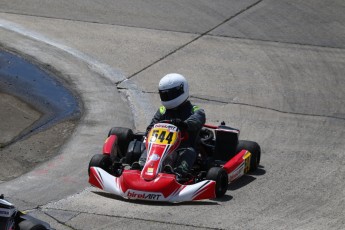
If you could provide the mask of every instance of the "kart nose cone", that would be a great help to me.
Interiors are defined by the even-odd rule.
[[[141,175],[139,171],[135,171],[129,170],[130,171],[125,171],[122,175],[121,180],[122,178],[122,184],[127,188],[143,191],[152,192],[159,192],[163,193],[164,196],[168,196],[179,184],[177,183],[175,179],[175,175],[169,174],[165,174],[159,173],[155,179],[151,180],[144,180]]]

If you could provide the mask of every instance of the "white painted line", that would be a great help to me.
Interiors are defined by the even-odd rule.
[[[47,44],[62,50],[83,61],[89,65],[90,69],[100,74],[111,81],[113,83],[117,83],[122,81],[127,78],[119,71],[106,64],[102,63],[88,55],[77,50],[62,44],[58,43],[43,35],[33,31],[31,31],[15,23],[6,20],[0,19],[0,27],[1,27],[7,30],[15,32],[22,35],[30,38]]]
[[[6,20],[0,19],[0,28],[15,32],[19,34],[38,41],[52,46],[64,51],[68,53],[74,57],[83,61],[88,65],[91,70],[96,72],[108,79],[114,84],[119,83],[124,86],[124,93],[125,93],[134,117],[135,127],[139,127],[141,123],[142,124],[148,124],[156,110],[153,106],[148,96],[143,93],[139,88],[132,80],[128,80],[121,72],[116,70],[110,66],[106,64],[102,63],[90,56],[73,48],[67,46],[59,43],[41,34],[27,29],[15,23]]]

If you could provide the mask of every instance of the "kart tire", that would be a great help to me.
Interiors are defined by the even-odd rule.
[[[255,171],[258,167],[260,163],[261,153],[261,149],[258,143],[251,141],[244,140],[240,140],[238,145],[237,148],[237,152],[239,152],[243,150],[245,150],[249,151],[252,155],[250,163],[250,170],[248,171],[252,172]]]
[[[120,152],[118,157],[121,158],[125,156],[126,154],[127,149],[130,142],[131,141],[133,140],[134,136],[133,132],[131,129],[122,127],[114,127],[112,128],[111,128],[108,134],[108,138],[111,135],[116,135],[118,139],[118,145]]]
[[[101,168],[109,173],[110,173],[110,169],[112,164],[112,162],[109,155],[99,154],[95,154],[91,159],[89,163],[88,169],[88,173],[90,176],[90,168],[93,167],[97,167]]]
[[[215,187],[216,198],[219,198],[225,195],[226,192],[228,187],[228,175],[224,168],[217,167],[211,167],[207,173],[206,178],[207,180],[211,180],[216,181],[216,189]]]
[[[19,230],[46,230],[47,228],[41,224],[32,222],[33,221],[27,220],[23,220],[25,221],[22,221],[18,224],[19,228]]]
[[[141,155],[145,148],[145,144],[142,142],[135,139],[136,140],[131,141],[129,144],[126,155],[125,159],[125,163],[131,165],[133,165],[131,164],[140,160],[138,159],[142,156]]]

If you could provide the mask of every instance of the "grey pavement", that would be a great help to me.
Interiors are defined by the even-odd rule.
[[[12,137],[17,135],[22,131],[23,127],[25,128],[29,126],[34,122],[40,118],[41,114],[26,104],[18,100],[13,96],[0,93],[0,107],[9,109],[0,109],[0,116],[3,120],[0,126],[0,130],[9,130],[1,134],[0,141],[0,146],[10,141],[11,141]],[[9,127],[15,122],[19,125],[13,128]]]
[[[67,0],[58,1],[51,1],[31,0],[26,2],[26,4],[19,0],[1,1],[0,6],[1,12],[36,16],[61,19],[73,21],[92,22],[97,24],[116,25],[122,25],[126,27],[135,27],[167,31],[175,31],[193,33],[203,33],[218,25],[221,22],[236,14],[249,6],[259,1],[255,0],[231,1],[225,0],[219,0],[212,2],[205,0],[198,1],[192,0],[183,0],[167,1],[153,0],[145,1],[135,0],[131,1],[121,0],[114,1],[108,0],[100,0],[96,1],[88,0],[71,2]]]
[[[344,28],[344,1],[269,1],[118,1],[113,4],[109,1],[42,1],[29,0],[24,6],[20,1],[9,1],[0,3],[0,43],[30,55],[44,63],[50,63],[72,82],[75,89],[81,96],[87,111],[71,140],[62,147],[64,159],[52,159],[58,166],[41,177],[35,176],[35,171],[7,183],[1,183],[0,189],[11,192],[15,201],[60,229],[131,229],[135,228],[202,229],[343,229],[345,212],[345,156],[345,104],[344,75],[345,71]],[[94,152],[101,148],[103,136],[110,124],[122,124],[142,131],[159,103],[156,87],[158,81],[165,73],[176,72],[184,74],[191,83],[191,100],[206,109],[208,123],[217,124],[222,121],[241,130],[241,138],[257,141],[263,149],[261,166],[257,172],[246,176],[230,186],[224,199],[175,205],[140,202],[130,202],[109,195],[88,186],[85,181],[87,163]],[[93,68],[92,63],[102,64],[119,75],[114,79],[97,68]],[[65,182],[59,186],[48,185],[47,179],[60,181],[65,177]],[[25,180],[33,184],[27,193]],[[37,190],[34,183],[47,185]],[[47,169],[49,162],[38,169]],[[71,169],[63,173],[57,169]],[[39,194],[43,198],[35,198],[34,193]],[[71,161],[78,161],[78,165],[72,165]]]

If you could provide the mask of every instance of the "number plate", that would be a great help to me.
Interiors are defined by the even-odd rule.
[[[177,134],[176,130],[170,129],[163,127],[156,127],[152,129],[149,135],[148,139],[150,143],[166,145],[171,145],[175,143],[177,139]]]

